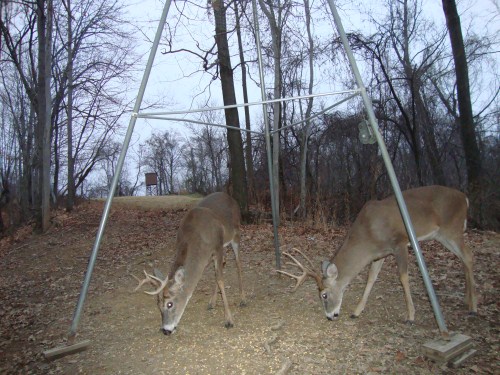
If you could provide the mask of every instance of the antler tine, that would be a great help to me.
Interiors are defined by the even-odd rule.
[[[152,281],[148,276],[148,275],[145,270],[143,271],[146,277],[142,280],[138,278],[138,277],[133,274],[130,275],[139,283],[137,287],[134,290],[134,292],[138,291],[146,282],[150,282]]]
[[[294,293],[296,291],[299,286],[303,283],[308,275],[307,272],[303,271],[305,272],[300,276],[297,276],[287,272],[279,270],[276,270],[276,272],[286,275],[297,280],[296,283],[295,287],[293,289]]]
[[[302,251],[297,248],[292,248],[292,250],[297,252],[301,254],[307,261],[312,268],[314,269],[314,266],[312,262],[309,257],[306,256]]]
[[[142,280],[139,279],[139,278],[132,274],[132,275],[139,283],[139,284],[134,290],[134,292],[140,289],[144,284],[148,282],[156,286],[159,284],[160,285],[156,290],[151,292],[145,291],[143,292],[150,295],[156,295],[160,293],[165,287],[168,281],[168,275],[165,280],[162,280],[155,276],[148,274],[145,270],[143,271],[146,277]]]
[[[277,271],[277,272],[288,276],[297,280],[295,286],[292,291],[296,291],[299,286],[303,283],[309,274],[310,274],[308,269],[301,264],[296,258],[289,253],[287,252],[283,252],[283,255],[285,255],[291,259],[294,263],[288,262],[286,263],[288,264],[296,266],[300,268],[303,272],[300,276],[289,273],[284,271],[278,270]]]
[[[156,295],[160,293],[166,286],[168,281],[168,276],[164,279],[166,280],[162,280],[153,275],[147,275],[151,278],[155,280],[160,283],[160,286],[154,291],[151,292],[143,291],[147,294],[152,295]]]
[[[301,263],[293,256],[287,252],[283,252],[283,254],[290,258],[294,263],[288,262],[286,263],[291,265],[296,266],[303,271],[302,275],[298,276],[299,275],[294,275],[285,271],[277,270],[277,272],[288,276],[297,280],[296,284],[292,291],[295,291],[303,283],[308,276],[313,277],[317,284],[320,289],[322,284],[322,279],[320,275],[315,271],[306,266]],[[298,250],[300,249],[293,248],[292,250],[299,252],[308,262],[314,269],[312,262],[302,251]]]

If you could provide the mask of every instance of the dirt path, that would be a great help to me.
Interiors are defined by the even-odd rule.
[[[51,362],[45,362],[41,352],[62,344],[67,334],[102,211],[102,202],[90,202],[80,205],[73,214],[58,213],[53,230],[44,235],[32,235],[27,228],[0,243],[0,374],[273,374],[287,366],[289,374],[385,374],[389,373],[436,374],[499,373],[499,304],[498,300],[500,235],[493,233],[468,232],[467,240],[476,258],[476,279],[479,296],[479,315],[470,318],[463,303],[464,277],[459,260],[436,243],[425,244],[423,248],[448,327],[472,337],[479,352],[459,369],[450,369],[423,358],[420,348],[422,344],[437,337],[437,327],[413,257],[410,269],[412,293],[417,311],[415,325],[406,326],[404,297],[392,258],[386,262],[363,314],[356,321],[348,318],[362,294],[366,271],[345,292],[341,318],[333,323],[326,320],[318,300],[315,285],[308,281],[296,293],[291,293],[292,280],[275,275],[272,229],[268,224],[244,226],[241,248],[248,303],[248,307],[240,308],[236,273],[232,255],[229,251],[225,273],[228,297],[235,322],[235,328],[225,330],[222,302],[213,310],[206,309],[214,281],[214,273],[211,266],[206,271],[187,308],[176,333],[168,337],[159,332],[160,316],[152,296],[132,292],[137,282],[130,276],[153,266],[168,271],[177,226],[190,202],[175,205],[173,209],[157,201],[148,210],[122,202],[113,206],[96,265],[77,339],[91,339],[91,346],[87,351]],[[297,247],[307,252],[315,262],[328,258],[339,245],[345,233],[344,229],[320,229],[288,224],[279,230],[283,245]]]

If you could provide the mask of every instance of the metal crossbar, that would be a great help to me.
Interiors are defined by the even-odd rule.
[[[262,135],[266,132],[242,128],[225,124],[221,124],[208,122],[186,118],[172,117],[168,117],[169,115],[178,114],[190,114],[209,111],[222,110],[230,108],[237,108],[255,105],[262,105],[262,102],[254,102],[241,104],[206,108],[190,110],[167,112],[158,112],[138,113],[133,115],[139,118],[162,120],[177,122],[184,122],[202,125],[206,125],[236,130]],[[275,130],[271,130],[270,133],[273,134],[279,132],[288,128],[296,126],[320,116],[326,113],[336,107],[344,103],[361,94],[359,90],[349,90],[322,94],[315,94],[299,97],[293,97],[266,101],[266,104],[272,103],[289,101],[298,99],[311,98],[330,95],[336,95],[348,93],[354,93],[307,118],[293,123]]]
[[[231,109],[259,105],[267,104],[271,104],[279,102],[284,102],[296,100],[307,99],[316,97],[320,97],[345,94],[360,93],[360,90],[344,90],[342,91],[337,91],[325,93],[318,93],[314,94],[290,97],[273,99],[259,101],[246,103],[241,103],[237,104],[213,107],[210,107],[195,109],[164,112],[142,112],[135,114],[139,118],[146,118],[150,116],[155,116],[164,115],[166,116],[171,115],[186,114],[219,110]]]

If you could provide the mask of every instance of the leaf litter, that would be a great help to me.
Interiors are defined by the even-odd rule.
[[[317,297],[314,282],[306,281],[295,293],[291,293],[292,280],[276,274],[272,233],[272,226],[268,223],[243,226],[241,250],[248,307],[239,307],[237,280],[232,252],[227,253],[225,275],[228,297],[236,326],[230,330],[224,329],[222,302],[209,312],[206,307],[215,280],[211,264],[205,271],[175,334],[167,337],[159,332],[160,318],[153,298],[142,293],[133,293],[135,282],[131,275],[156,266],[166,273],[172,260],[176,229],[191,202],[177,202],[171,207],[157,201],[143,206],[139,198],[131,204],[122,199],[112,210],[100,250],[79,329],[78,339],[91,339],[91,346],[87,351],[51,362],[44,361],[42,351],[65,344],[66,338],[102,212],[103,202],[92,201],[82,204],[71,214],[58,210],[50,232],[36,236],[27,225],[0,242],[0,374],[223,374],[336,374],[351,373],[374,374],[397,373],[434,374],[499,373],[499,261],[500,235],[492,232],[469,231],[465,241],[473,249],[479,308],[477,317],[469,317],[464,302],[464,277],[460,260],[436,243],[428,242],[421,246],[449,329],[471,336],[478,353],[456,370],[428,360],[421,354],[420,346],[438,336],[437,326],[414,258],[410,252],[410,280],[416,311],[416,322],[411,327],[405,324],[405,303],[394,260],[386,261],[363,314],[355,321],[349,318],[363,291],[367,269],[352,282],[345,294],[340,320],[333,322],[326,321]],[[348,229],[286,222],[279,228],[282,245],[300,248],[318,265],[338,250]]]

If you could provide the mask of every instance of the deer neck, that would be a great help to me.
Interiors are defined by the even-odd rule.
[[[204,259],[197,254],[196,252],[190,251],[189,247],[180,246],[169,274],[169,279],[172,279],[179,268],[183,267],[185,271],[185,282],[183,287],[183,291],[190,296],[193,292],[202,276],[205,268],[209,262],[210,259]]]
[[[343,288],[347,286],[351,281],[354,278],[369,264],[374,260],[373,254],[375,247],[365,241],[355,241],[349,238],[334,257],[329,262],[336,264],[338,271],[338,275],[337,279],[338,285]]]

